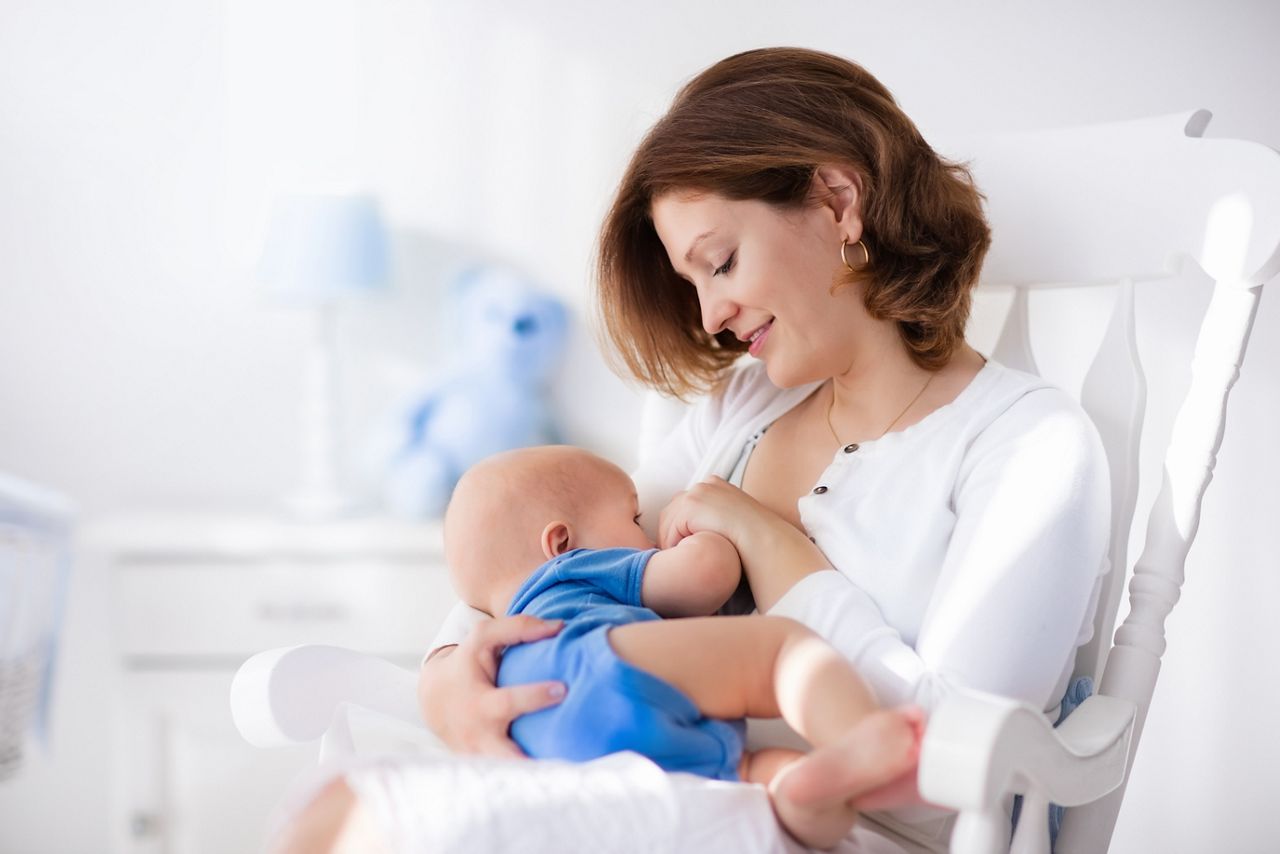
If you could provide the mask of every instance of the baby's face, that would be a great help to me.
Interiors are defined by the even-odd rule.
[[[581,486],[590,495],[589,508],[577,522],[574,546],[595,549],[622,547],[645,550],[655,547],[639,523],[639,504],[634,484],[622,471],[611,466],[602,465],[590,476],[594,483],[585,483]]]

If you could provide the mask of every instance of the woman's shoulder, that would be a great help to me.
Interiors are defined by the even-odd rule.
[[[1063,388],[1034,374],[990,361],[982,372],[988,374],[983,388],[973,396],[970,416],[976,427],[974,446],[991,448],[1002,447],[1004,451],[1048,455],[1067,455],[1083,462],[1105,465],[1105,454],[1097,427],[1078,400]]]
[[[990,360],[983,371],[990,374],[986,393],[980,396],[980,404],[990,410],[997,420],[1002,420],[1010,424],[1039,422],[1048,418],[1076,424],[1079,428],[1088,430],[1094,427],[1092,421],[1080,403],[1068,392],[1059,386],[1037,375]]]

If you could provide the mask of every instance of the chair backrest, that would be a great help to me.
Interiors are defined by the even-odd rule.
[[[1080,401],[1099,429],[1111,468],[1113,513],[1109,571],[1098,598],[1092,640],[1078,650],[1074,673],[1098,679],[1099,693],[1135,702],[1138,712],[1126,772],[1131,768],[1165,648],[1164,622],[1180,594],[1186,556],[1196,532],[1201,501],[1222,439],[1227,395],[1239,372],[1262,285],[1280,271],[1280,153],[1254,142],[1201,138],[1211,114],[1200,111],[1069,129],[1016,133],[937,144],[940,154],[969,163],[986,203],[994,241],[982,274],[982,287],[1013,287],[1015,296],[993,356],[1004,364],[1038,374],[1028,332],[1028,295],[1033,290],[1117,283],[1111,319],[1083,383]],[[1164,481],[1148,518],[1145,549],[1134,567],[1128,616],[1112,640],[1127,563],[1129,536],[1138,490],[1138,451],[1146,400],[1145,381],[1136,345],[1133,283],[1172,277],[1189,258],[1216,282],[1196,345],[1190,387],[1178,413],[1164,461]],[[1068,812],[1059,839],[1059,851],[1099,851],[1107,849],[1125,785],[1104,799]]]

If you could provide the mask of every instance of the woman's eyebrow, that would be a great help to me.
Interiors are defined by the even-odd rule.
[[[692,263],[692,256],[700,243],[707,237],[715,235],[716,231],[714,229],[705,232],[695,237],[684,257],[686,263]]]

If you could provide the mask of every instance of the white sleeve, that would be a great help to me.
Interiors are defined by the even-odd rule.
[[[470,607],[462,602],[458,602],[450,610],[420,663],[425,664],[426,660],[439,648],[460,643],[479,622],[492,618],[487,613]]]
[[[1110,524],[1109,474],[1100,438],[1083,412],[1065,408],[1048,391],[1028,394],[979,434],[969,449],[953,491],[955,526],[914,649],[886,622],[872,598],[836,570],[814,573],[799,581],[768,613],[792,617],[812,628],[847,656],[886,706],[913,702],[930,711],[956,685],[1005,695],[1046,709],[1059,698],[1051,696],[1080,639],[1083,624],[1096,602],[1097,581],[1105,567]]]

